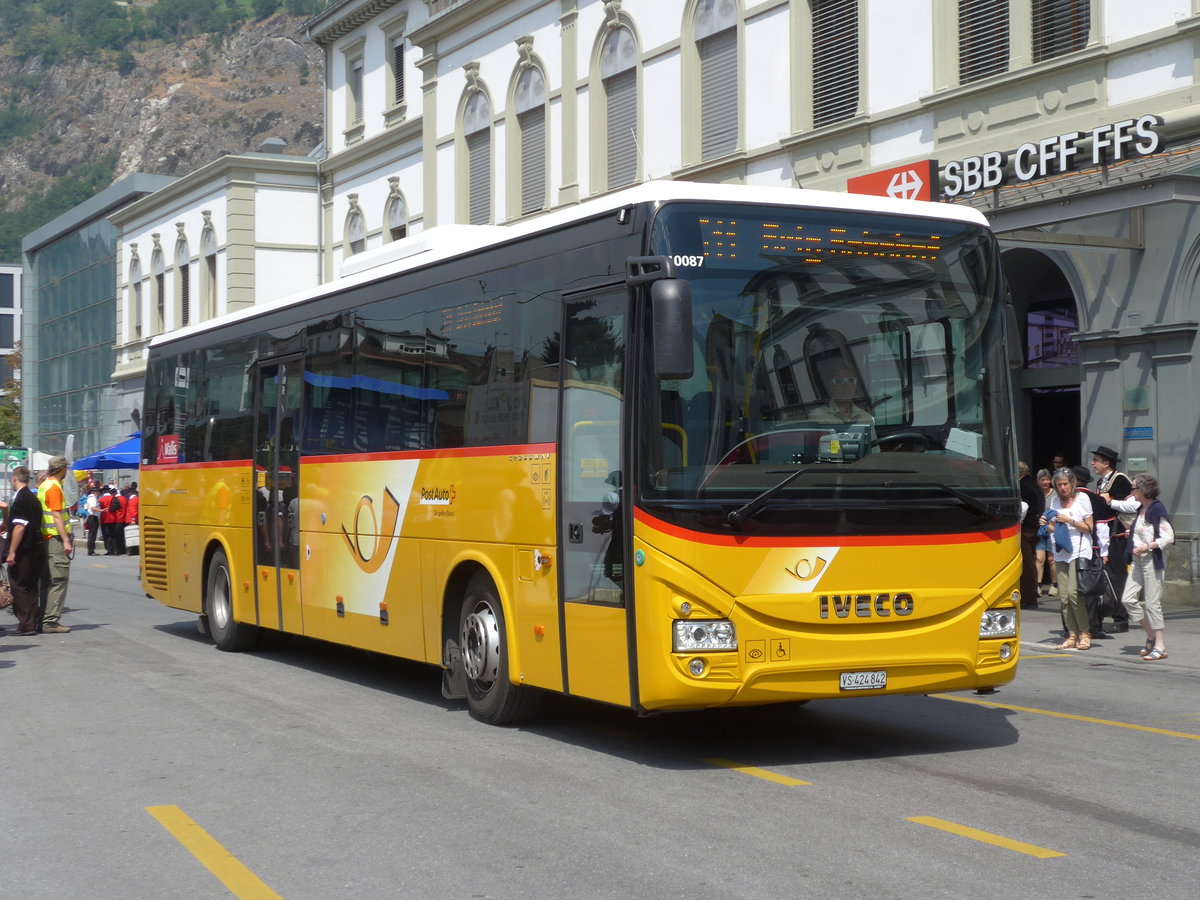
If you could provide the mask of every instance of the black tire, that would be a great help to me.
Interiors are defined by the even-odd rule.
[[[514,725],[527,720],[536,710],[540,697],[533,688],[512,683],[508,676],[507,630],[502,607],[491,579],[485,572],[478,572],[468,583],[460,615],[459,630],[459,644],[466,681],[468,706],[473,717],[492,725]]]
[[[229,566],[225,553],[218,549],[210,560],[205,585],[204,615],[207,620],[209,633],[217,647],[223,651],[238,652],[248,650],[254,645],[257,634],[256,627],[234,621],[232,605],[232,584]]]

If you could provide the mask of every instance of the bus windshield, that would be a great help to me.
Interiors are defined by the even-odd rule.
[[[649,313],[644,321],[646,373],[640,380],[637,502],[651,514],[688,528],[781,535],[885,534],[990,529],[1015,524],[1018,508],[1008,403],[1009,386],[995,244],[987,229],[967,223],[823,209],[741,208],[679,204],[662,207],[653,226],[649,253],[672,259],[677,276],[691,283],[694,371],[689,379],[655,378]]]

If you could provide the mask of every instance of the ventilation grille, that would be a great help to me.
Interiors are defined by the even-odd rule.
[[[162,520],[143,517],[140,526],[140,551],[142,570],[142,579],[147,586],[160,591],[167,591],[169,587],[167,568],[166,533],[165,525]]]

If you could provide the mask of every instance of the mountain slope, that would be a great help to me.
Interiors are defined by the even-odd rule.
[[[223,155],[257,150],[268,137],[284,139],[287,154],[305,155],[320,144],[322,126],[322,55],[318,47],[305,41],[301,29],[305,18],[279,13],[220,36],[201,35],[170,43],[146,42],[129,48],[122,74],[115,63],[84,57],[48,66],[35,58],[20,59],[11,46],[0,53],[0,260],[19,260],[19,238],[108,184],[136,171],[181,176]]]

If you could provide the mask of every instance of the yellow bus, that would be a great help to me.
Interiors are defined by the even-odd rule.
[[[800,190],[654,182],[507,227],[447,226],[350,257],[334,283],[157,338],[148,358],[141,465],[142,578],[150,597],[196,615],[221,650],[250,650],[265,632],[303,635],[440,666],[446,696],[465,698],[473,716],[498,725],[523,720],[549,691],[650,712],[842,697],[992,689],[1013,679],[1018,653],[1019,505],[1010,408],[1008,321],[996,244],[982,216],[966,208]]]

